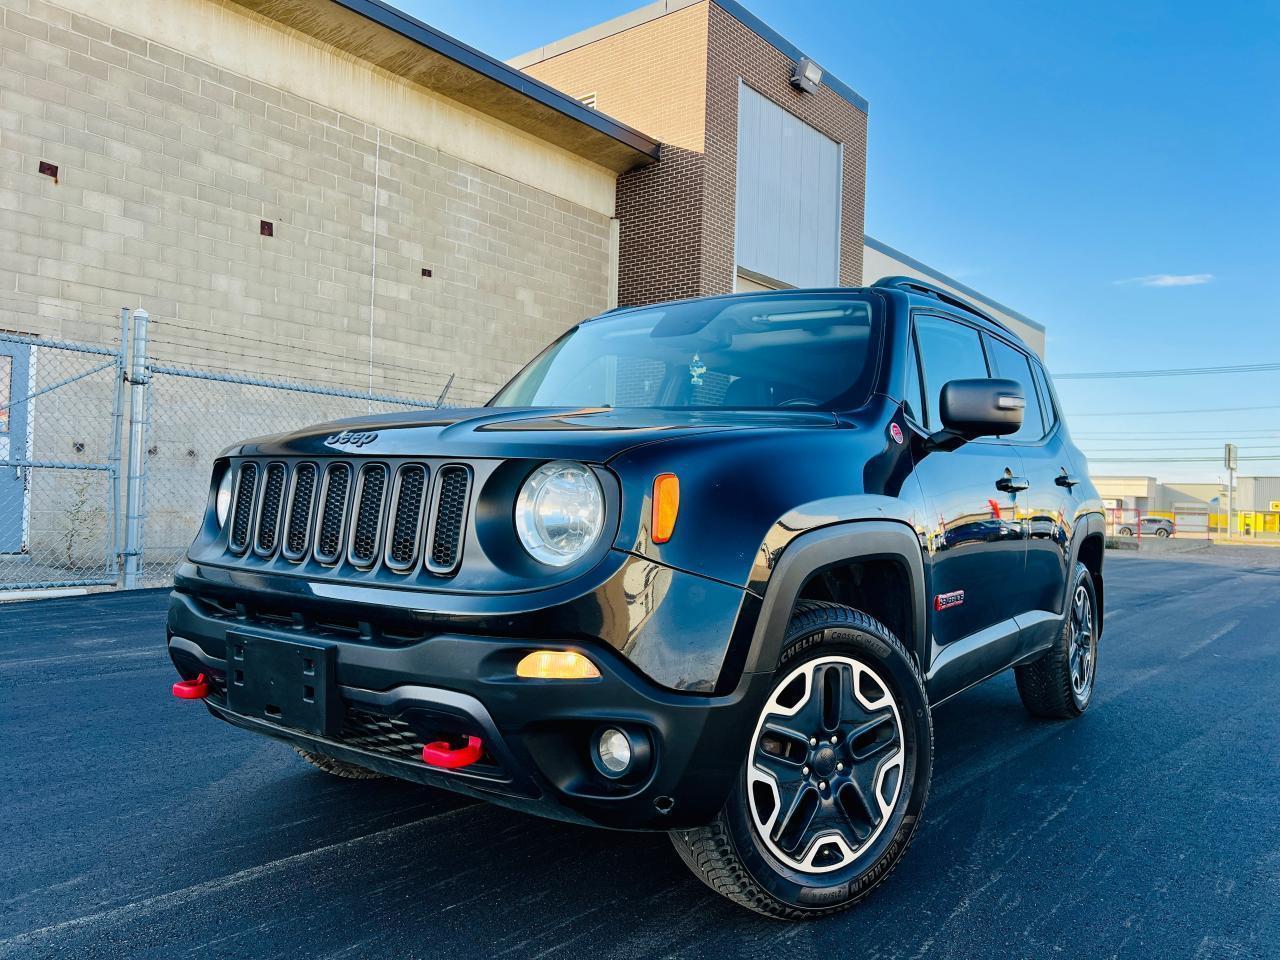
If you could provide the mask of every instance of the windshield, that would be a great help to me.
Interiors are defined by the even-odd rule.
[[[869,300],[840,293],[691,301],[610,315],[574,327],[529,364],[490,403],[495,406],[738,408],[779,408],[852,409],[866,401],[879,345],[879,309]]]

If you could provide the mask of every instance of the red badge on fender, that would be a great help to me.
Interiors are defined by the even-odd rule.
[[[896,443],[901,444],[904,442],[903,432],[897,423],[894,422],[889,425],[889,431],[892,438]]]
[[[934,610],[940,612],[946,609],[960,605],[964,603],[964,590],[958,590],[950,592],[936,595],[934,599]]]

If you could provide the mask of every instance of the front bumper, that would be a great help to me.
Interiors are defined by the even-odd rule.
[[[345,637],[328,632],[320,621],[287,623],[244,616],[244,609],[182,589],[172,595],[168,632],[170,656],[184,679],[203,673],[211,680],[208,710],[232,724],[397,777],[466,794],[557,819],[623,829],[675,829],[705,824],[719,811],[740,768],[755,711],[770,681],[769,675],[743,674],[732,691],[723,695],[681,693],[657,685],[611,646],[458,632],[437,632],[423,638]],[[333,647],[336,689],[343,709],[342,731],[327,737],[288,728],[263,717],[232,713],[225,700],[228,632],[292,641],[303,639]],[[652,756],[646,769],[617,782],[598,774],[589,754],[596,734],[604,725],[619,726],[649,739]],[[531,680],[515,676],[515,663],[532,648],[578,650],[599,667],[601,679],[565,681]],[[421,761],[422,745],[441,736],[481,736],[486,752],[482,762],[457,770],[442,770]]]

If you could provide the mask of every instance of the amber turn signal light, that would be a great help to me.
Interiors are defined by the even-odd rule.
[[[658,544],[669,542],[673,534],[679,509],[680,495],[678,476],[671,473],[657,475],[654,482],[652,504],[651,541]]]
[[[519,661],[516,671],[517,677],[535,679],[563,679],[570,680],[599,678],[601,675],[597,667],[583,655],[572,651],[539,650],[529,653]]]

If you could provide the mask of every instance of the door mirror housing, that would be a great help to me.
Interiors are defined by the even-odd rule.
[[[941,392],[940,413],[943,429],[928,437],[929,448],[947,450],[954,449],[966,442],[985,436],[1004,436],[1017,432],[1022,426],[1026,401],[1022,385],[1015,380],[990,378],[953,380],[945,384]]]

